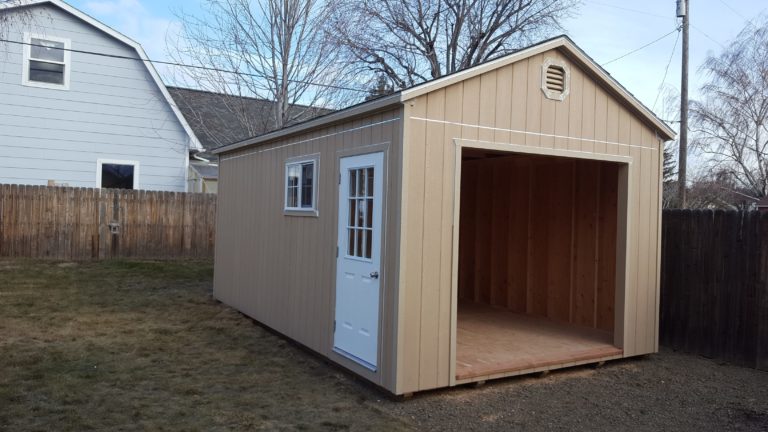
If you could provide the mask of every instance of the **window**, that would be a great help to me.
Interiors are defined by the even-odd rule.
[[[372,255],[373,218],[374,206],[373,186],[374,182],[374,167],[358,168],[349,170],[349,197],[348,195],[349,214],[347,218],[347,256],[361,258],[370,260]]]
[[[289,212],[308,212],[311,214],[316,214],[316,181],[318,160],[316,156],[309,159],[305,158],[298,160],[290,160],[286,163],[285,202],[285,210]]]
[[[97,185],[102,188],[121,189],[138,189],[139,181],[139,163],[135,161],[105,160],[99,159],[97,162]]]
[[[70,63],[70,41],[66,39],[25,34],[25,38],[23,70],[23,85],[30,86],[57,89],[69,89]]]
[[[563,101],[567,96],[569,92],[570,76],[570,72],[565,62],[549,58],[546,58],[542,66],[542,83],[541,88],[546,97],[554,100]]]

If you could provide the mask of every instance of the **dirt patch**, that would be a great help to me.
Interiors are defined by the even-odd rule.
[[[492,381],[481,387],[466,387],[421,393],[406,401],[398,400],[266,330],[211,297],[212,266],[206,262],[171,263],[119,261],[59,267],[56,263],[0,260],[0,430],[99,430],[134,429],[159,430],[383,430],[496,431],[507,430],[557,431],[562,430],[768,430],[768,373],[725,365],[702,358],[667,351],[643,358],[610,362],[598,369],[583,367],[554,372],[540,379],[529,376]]]

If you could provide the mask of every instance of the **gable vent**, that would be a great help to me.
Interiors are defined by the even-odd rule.
[[[569,69],[565,63],[556,59],[546,58],[542,66],[542,90],[546,97],[554,100],[563,101],[567,96],[569,92],[570,77],[570,73]]]
[[[565,89],[565,71],[562,67],[554,65],[550,65],[546,70],[546,88],[551,91],[559,92],[563,92]]]

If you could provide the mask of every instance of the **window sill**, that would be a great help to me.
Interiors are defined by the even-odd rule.
[[[46,89],[68,91],[69,89],[69,84],[57,84],[40,82],[32,81],[25,81],[21,84],[26,87],[42,88]]]
[[[319,212],[315,209],[283,209],[283,216],[309,217],[319,217]]]

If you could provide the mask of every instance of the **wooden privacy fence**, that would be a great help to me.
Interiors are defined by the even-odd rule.
[[[727,211],[681,210],[666,210],[663,214],[663,245],[661,282],[660,343],[672,348],[763,370],[768,370],[768,213]]]
[[[203,194],[145,191],[12,185],[0,185],[0,257],[23,257],[71,260],[125,258],[171,259],[176,258],[213,258],[214,242],[216,195]]]

